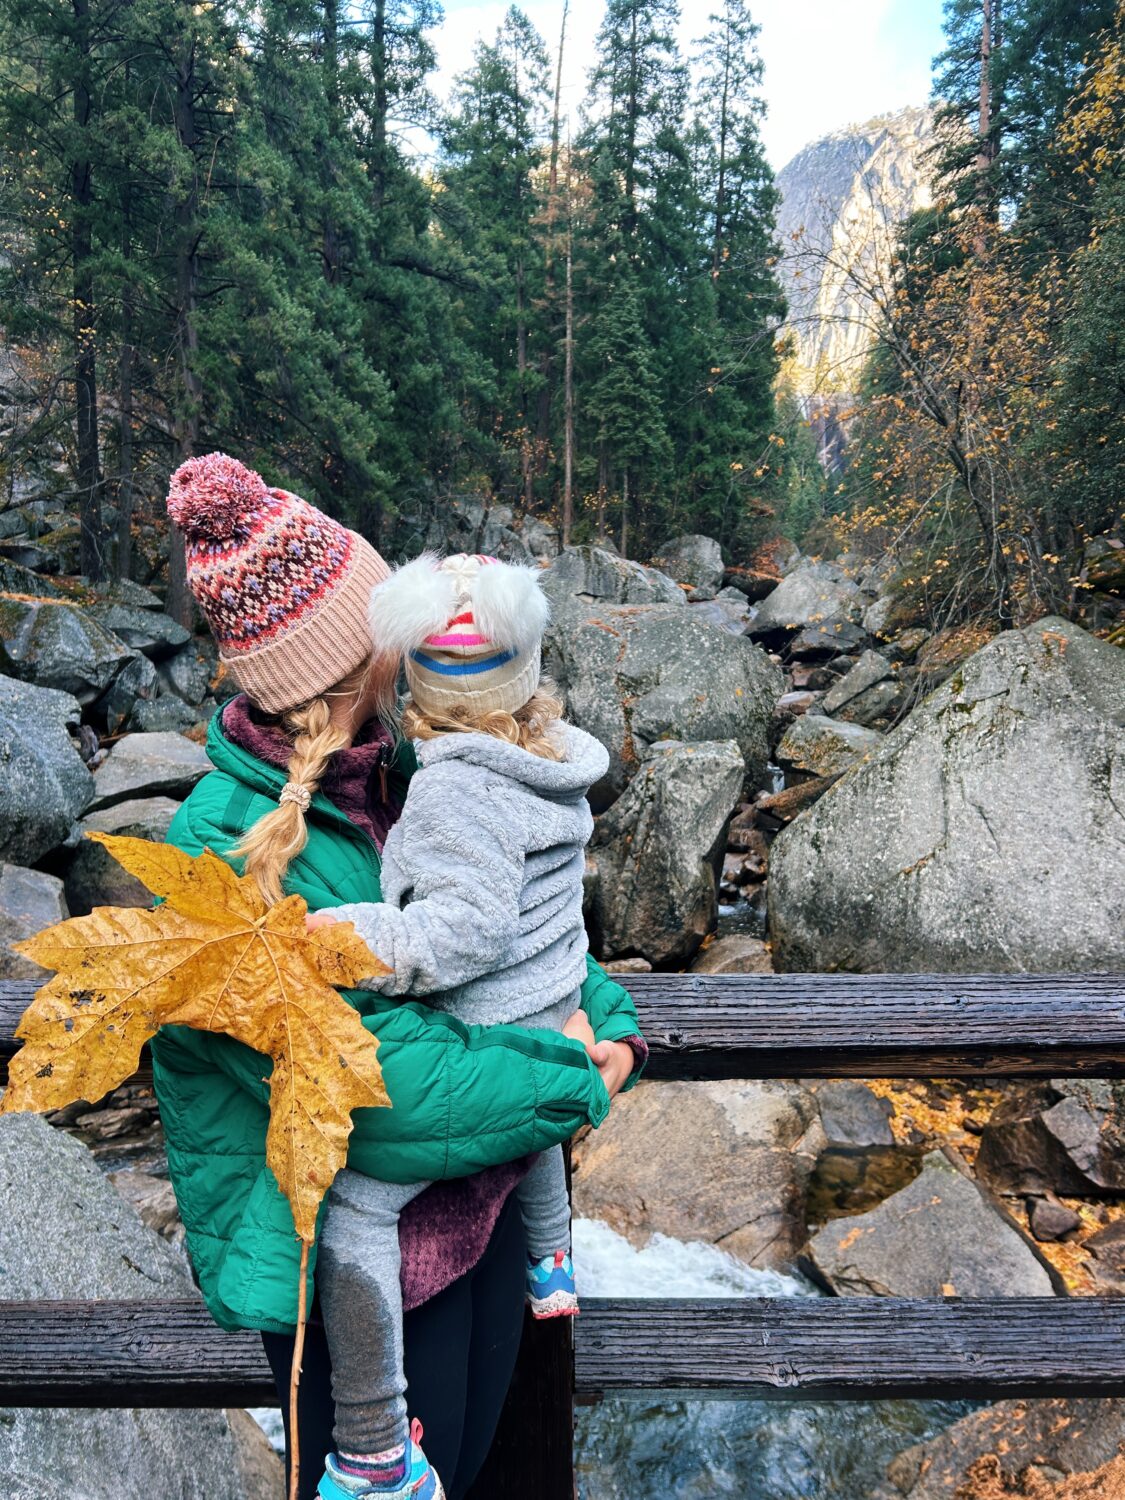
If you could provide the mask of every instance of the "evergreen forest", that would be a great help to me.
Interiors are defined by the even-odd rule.
[[[773,175],[762,147],[762,64],[750,0],[715,0],[686,46],[676,0],[607,0],[581,106],[561,109],[562,62],[575,16],[560,2],[558,35],[542,37],[514,5],[493,37],[480,39],[446,99],[434,95],[438,0],[69,0],[4,0],[0,10],[0,311],[4,333],[0,473],[9,507],[48,493],[75,515],[79,570],[89,578],[160,578],[168,548],[161,506],[168,473],[188,456],[222,447],[361,529],[389,551],[409,549],[449,498],[468,493],[547,521],[570,543],[608,536],[625,555],[650,557],[671,534],[704,532],[738,554],[781,532],[815,547],[892,551],[935,620],[987,617],[1000,626],[1048,607],[1076,610],[1082,548],[1120,520],[1125,439],[1123,152],[1125,137],[1125,10],[1111,0],[946,0],[946,47],[933,72],[941,125],[933,208],[905,224],[894,272],[872,294],[879,331],[848,412],[845,462],[823,473],[808,409],[783,379],[787,349]],[[169,579],[174,613],[181,584],[174,546]]]

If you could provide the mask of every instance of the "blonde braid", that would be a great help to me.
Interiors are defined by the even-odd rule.
[[[351,742],[351,735],[338,723],[333,723],[331,705],[324,695],[284,715],[282,724],[293,737],[293,749],[288,768],[288,780],[281,794],[278,808],[265,815],[248,830],[232,853],[245,859],[245,873],[254,876],[266,900],[272,904],[283,899],[282,881],[292,860],[305,848],[308,836],[305,813],[333,754]]]

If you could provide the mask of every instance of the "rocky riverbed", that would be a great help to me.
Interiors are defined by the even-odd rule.
[[[929,635],[910,614],[881,560],[808,558],[782,540],[731,563],[708,537],[672,538],[652,567],[618,557],[609,545],[559,549],[548,528],[466,501],[450,509],[448,544],[540,562],[554,614],[544,656],[574,718],[610,748],[611,768],[592,796],[598,821],[587,859],[586,908],[593,949],[611,969],[751,973],[801,969],[883,971],[1125,969],[1125,652],[1059,618],[988,639],[963,631]],[[661,1235],[730,1253],[751,1277],[799,1272],[826,1295],[1052,1295],[1125,1292],[1125,1085],[1103,1082],[812,1082],[640,1085],[575,1152],[576,1209],[640,1249]],[[0,565],[0,915],[3,975],[36,977],[6,944],[93,905],[147,903],[147,894],[80,835],[94,829],[162,839],[180,801],[206,770],[205,723],[228,692],[210,642],[171,621],[157,596],[132,584],[98,591],[30,552]],[[707,1404],[651,1409],[647,1426],[602,1412],[583,1419],[588,1500],[619,1494],[611,1475],[622,1469],[684,1496],[754,1493],[927,1500],[939,1469],[964,1500],[1016,1493],[1061,1496],[1071,1474],[1110,1474],[1125,1423],[1114,1402],[989,1409],[879,1407],[865,1429],[862,1478],[848,1429],[824,1410],[770,1421],[808,1461],[781,1481],[777,1443],[763,1459],[763,1420],[747,1415],[721,1481],[682,1455],[705,1450],[717,1431]],[[66,1233],[105,1247],[118,1234],[141,1237],[179,1287],[185,1274],[155,1099],[143,1083],[116,1092],[7,1131],[0,1175],[0,1242],[22,1233],[21,1173],[40,1157],[63,1185],[79,1172],[90,1194]],[[4,1255],[7,1296],[30,1295],[41,1274],[68,1277],[58,1230],[43,1222],[38,1265]],[[4,1491],[30,1497],[20,1466],[39,1438],[38,1417],[18,1416]],[[256,1459],[230,1497],[275,1494],[278,1473]],[[190,1493],[191,1442],[168,1467],[168,1492]],[[668,1461],[646,1469],[635,1444],[669,1445]],[[1090,1439],[1043,1447],[1051,1421]],[[234,1417],[220,1442],[254,1447]],[[1006,1448],[996,1439],[1000,1421],[1027,1438]],[[108,1480],[90,1499],[125,1495]],[[133,1413],[139,1443],[149,1417]]]

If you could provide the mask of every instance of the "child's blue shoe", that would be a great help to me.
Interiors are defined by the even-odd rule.
[[[540,1319],[577,1315],[579,1309],[572,1258],[567,1252],[560,1250],[538,1260],[528,1257],[526,1284],[526,1299],[534,1317]]]
[[[335,1453],[327,1456],[326,1471],[319,1484],[317,1493],[321,1500],[445,1500],[445,1493],[440,1480],[426,1458],[420,1446],[422,1435],[421,1424],[415,1419],[411,1425],[409,1450],[410,1460],[408,1472],[404,1479],[394,1488],[374,1486],[365,1480],[341,1473],[337,1465]]]

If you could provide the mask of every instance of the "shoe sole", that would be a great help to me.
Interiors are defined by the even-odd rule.
[[[447,1500],[446,1493],[439,1476],[435,1473],[433,1476],[436,1484],[436,1488],[430,1500]],[[318,1486],[317,1495],[319,1498],[322,1492]],[[345,1492],[339,1490],[339,1486],[333,1486],[342,1494]],[[409,1493],[417,1493],[415,1492],[406,1492]]]
[[[577,1296],[573,1292],[558,1291],[544,1298],[527,1298],[527,1304],[534,1318],[541,1320],[560,1317],[575,1316],[580,1312]]]

